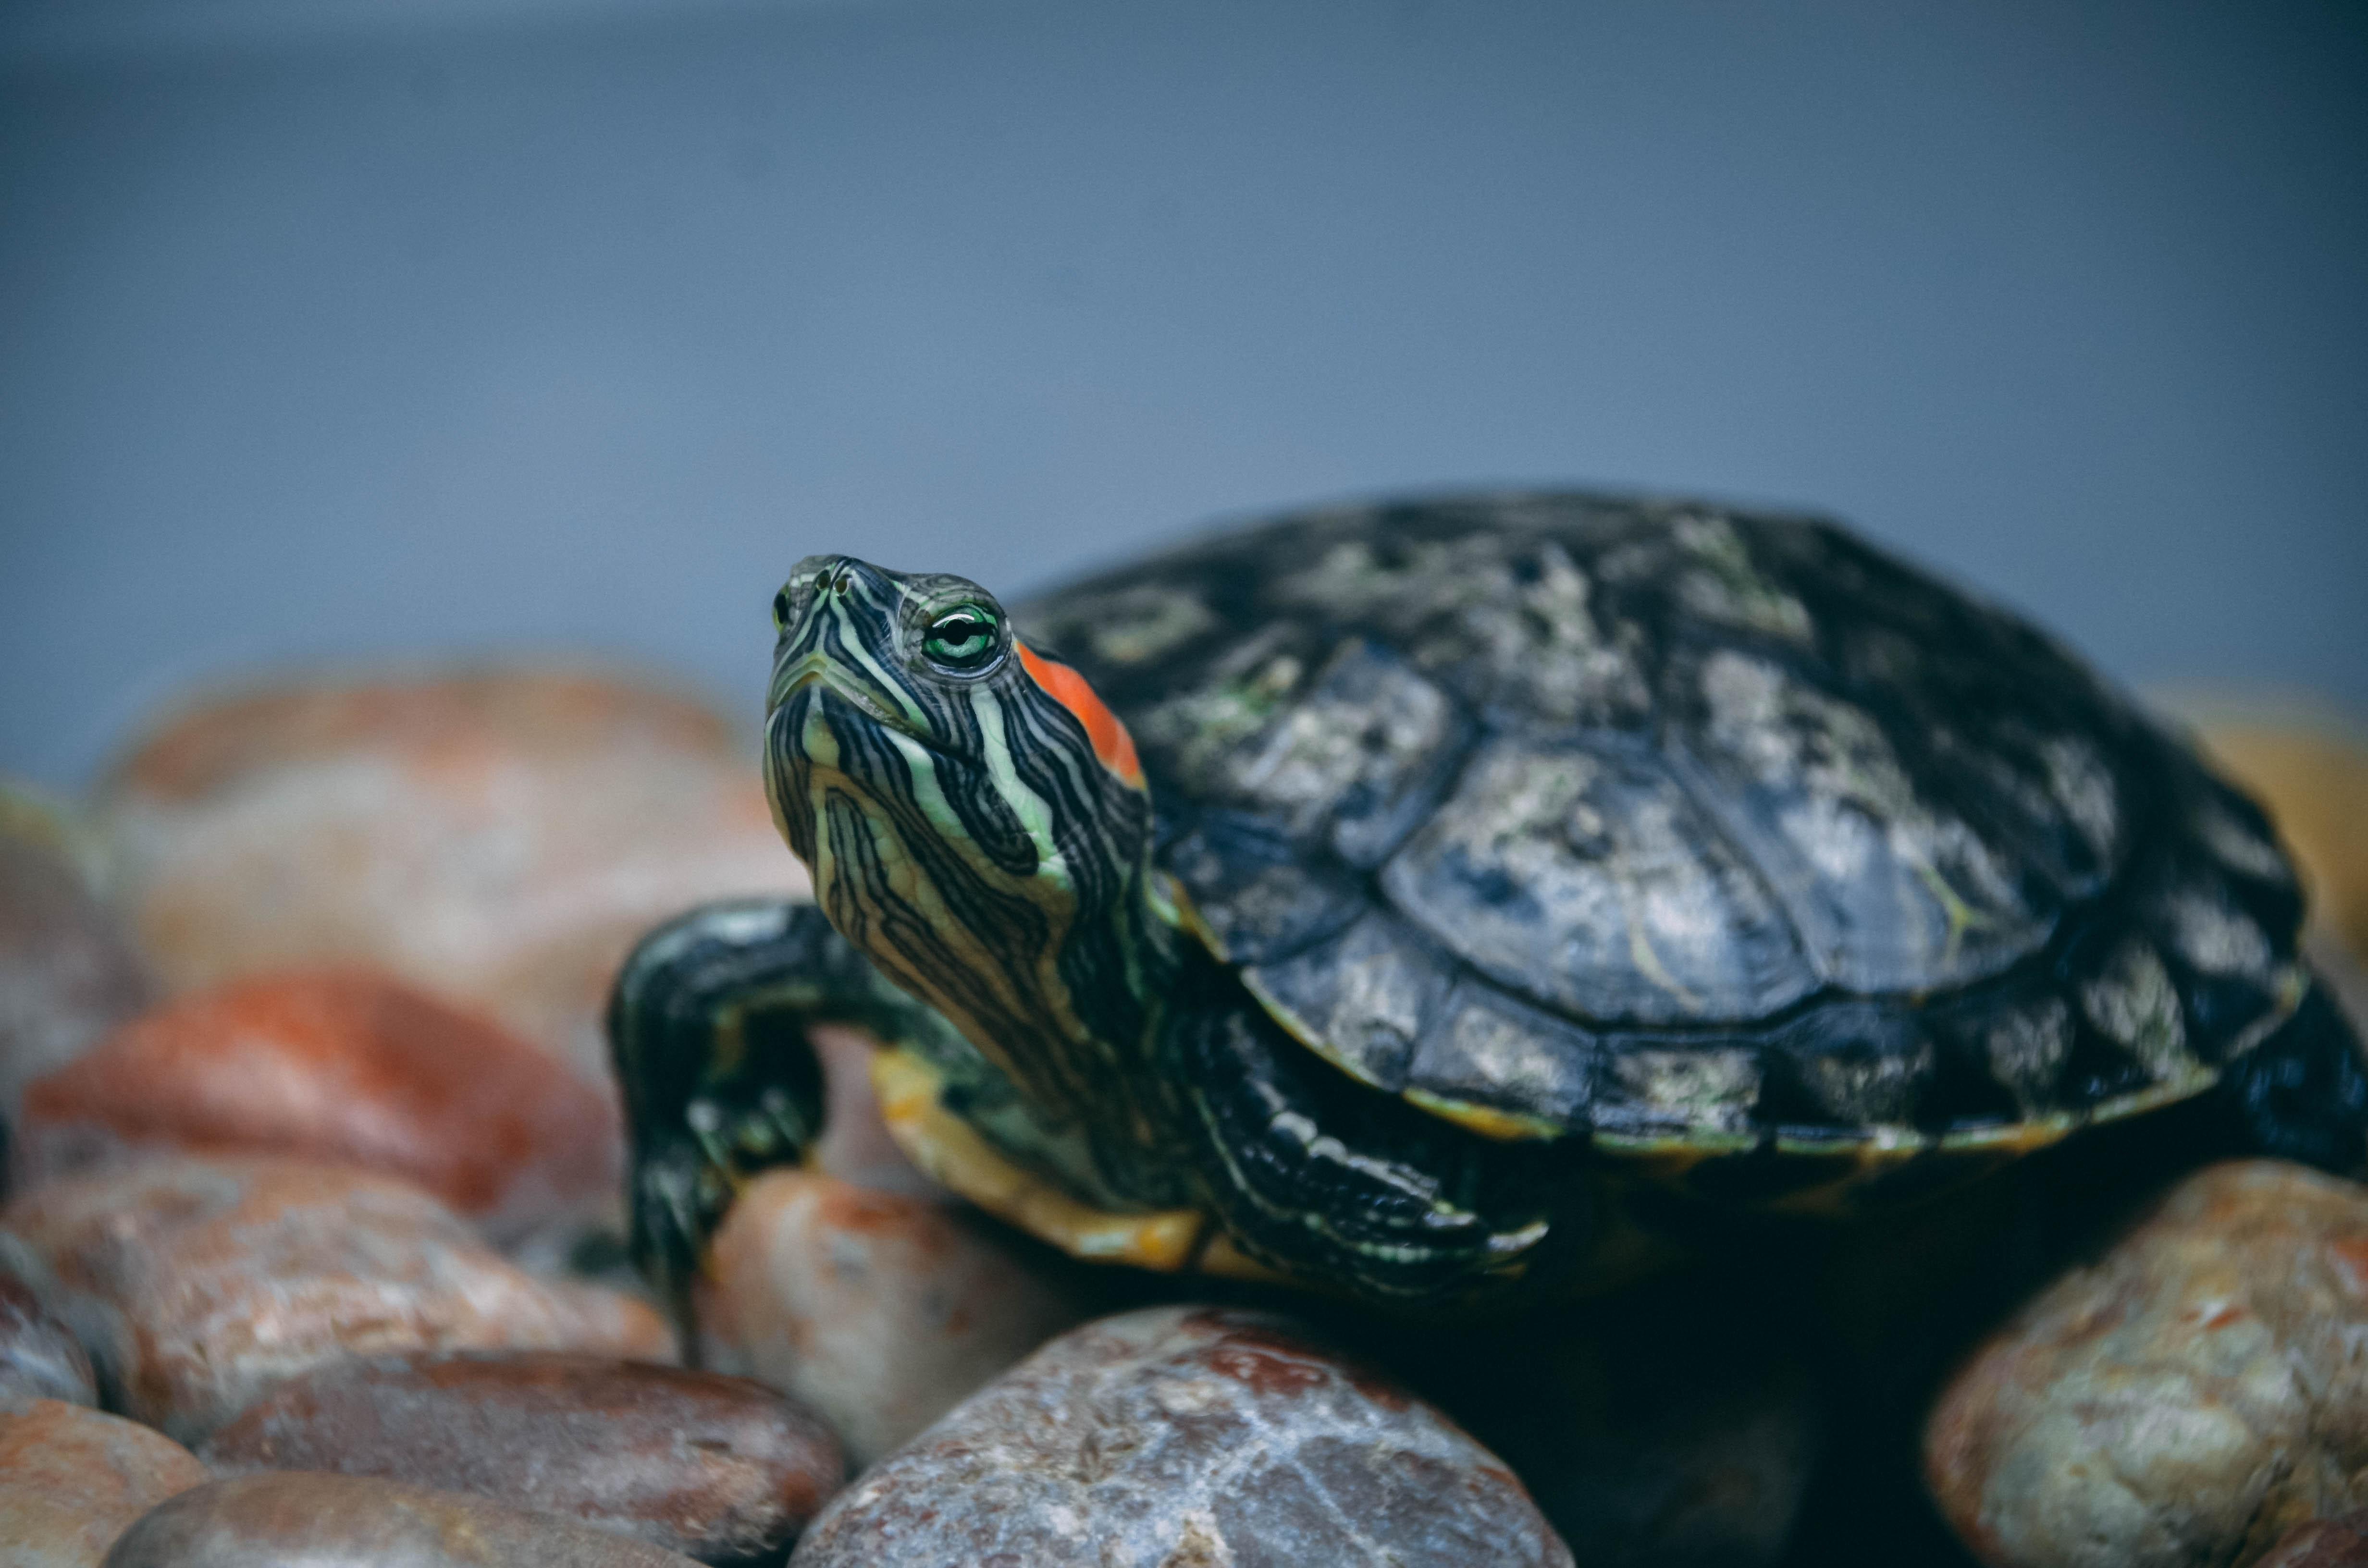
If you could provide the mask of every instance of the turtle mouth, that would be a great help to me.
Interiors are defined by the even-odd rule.
[[[815,648],[777,666],[768,694],[768,714],[780,714],[803,689],[818,686],[876,723],[928,746],[933,739],[915,727],[884,695],[872,689],[873,683],[824,649]]]

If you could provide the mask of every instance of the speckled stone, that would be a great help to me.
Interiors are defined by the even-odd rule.
[[[831,1423],[858,1470],[919,1431],[982,1384],[1077,1320],[1078,1311],[993,1235],[937,1200],[861,1187],[819,1174],[786,1169],[763,1174],[738,1199],[711,1244],[711,1288],[702,1298],[701,1320],[715,1341],[710,1361],[736,1368],[797,1397]]]
[[[277,1153],[381,1170],[414,1182],[499,1234],[515,1234],[554,1215],[598,1207],[611,1198],[618,1183],[613,1102],[556,1059],[498,1024],[376,971],[354,970],[264,976],[180,997],[125,1025],[78,1061],[26,1089],[18,1169],[38,1181],[134,1148]]]
[[[27,1243],[11,1233],[0,1230],[0,1394],[53,1399],[86,1405],[97,1403],[94,1371],[87,1356],[66,1322],[63,1294],[49,1267]]]
[[[330,1474],[271,1473],[218,1481],[179,1494],[136,1521],[106,1556],[104,1568],[689,1568],[694,1559],[557,1516],[497,1505],[474,1496],[408,1486],[390,1481]]]
[[[2259,1560],[2253,1568],[2368,1568],[2368,1510],[2361,1510],[2335,1518],[2313,1521],[2290,1531],[2268,1554]]]
[[[47,1259],[68,1291],[82,1292],[94,1315],[75,1324],[99,1367],[110,1406],[194,1443],[279,1381],[340,1357],[450,1349],[575,1348],[646,1360],[671,1358],[672,1332],[647,1304],[605,1290],[536,1279],[494,1253],[466,1222],[416,1187],[372,1173],[285,1159],[165,1158],[59,1180],[17,1199],[0,1217]]]
[[[264,1470],[313,1471],[381,1477],[573,1517],[711,1562],[731,1562],[780,1551],[808,1522],[845,1478],[837,1441],[820,1422],[785,1396],[746,1379],[563,1352],[521,1352],[346,1360],[321,1367],[272,1391],[207,1440],[201,1455],[219,1476]]]
[[[824,1513],[792,1556],[793,1568],[935,1568],[944,1563],[1161,1568],[1388,1562],[1405,1568],[1572,1563],[1571,1556],[1504,1464],[1426,1403],[1305,1339],[1285,1320],[1269,1314],[1188,1306],[1146,1309],[1099,1321],[1068,1333],[956,1408],[925,1434],[868,1471]]]
[[[10,1568],[95,1568],[123,1528],[160,1502],[210,1479],[204,1466],[182,1446],[139,1424],[65,1402],[0,1392],[0,1562]]]
[[[0,1118],[13,1119],[24,1085],[72,1060],[120,1022],[148,1005],[154,985],[115,917],[94,892],[74,852],[74,825],[48,808],[0,781]]]
[[[2184,1180],[2094,1262],[2064,1275],[1973,1353],[1946,1387],[1929,1419],[1924,1440],[1925,1478],[1945,1518],[1978,1557],[1998,1568],[2198,1568],[2250,1562],[2296,1525],[2368,1505],[2368,1188],[2281,1162],[2247,1161],[2214,1165]]]
[[[140,937],[172,986],[189,989],[266,970],[327,963],[367,962],[493,1013],[607,1085],[599,1015],[613,971],[634,939],[660,920],[712,897],[802,891],[807,879],[771,825],[750,741],[701,702],[624,678],[564,669],[497,668],[438,677],[293,683],[189,709],[149,734],[102,786],[103,815],[119,847],[123,891]]]

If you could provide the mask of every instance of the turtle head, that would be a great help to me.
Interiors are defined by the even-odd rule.
[[[1072,1074],[1039,1060],[1049,1036],[1081,1042],[1117,1028],[1142,966],[1133,956],[1148,873],[1150,809],[1143,774],[1126,729],[1075,671],[1024,646],[995,596],[957,575],[893,573],[844,555],[816,555],[800,562],[774,601],[778,641],[767,721],[766,778],[778,825],[813,875],[818,899],[834,926],[908,992],[935,1006],[1007,1071],[1030,1085]]]

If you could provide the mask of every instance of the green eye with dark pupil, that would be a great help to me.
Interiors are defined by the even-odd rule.
[[[941,615],[928,625],[923,652],[933,663],[957,669],[973,668],[986,662],[996,651],[997,621],[989,612],[975,607],[963,607]]]

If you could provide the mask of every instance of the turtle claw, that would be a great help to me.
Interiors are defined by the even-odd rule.
[[[711,1238],[746,1184],[766,1168],[802,1163],[824,1131],[824,1081],[806,1029],[819,1022],[849,1022],[892,1041],[911,1031],[917,1006],[890,986],[810,903],[750,898],[703,904],[650,931],[628,956],[612,987],[606,1025],[632,1151],[627,1187],[632,1260],[672,1308],[688,1356],[698,1350],[690,1292]]]

